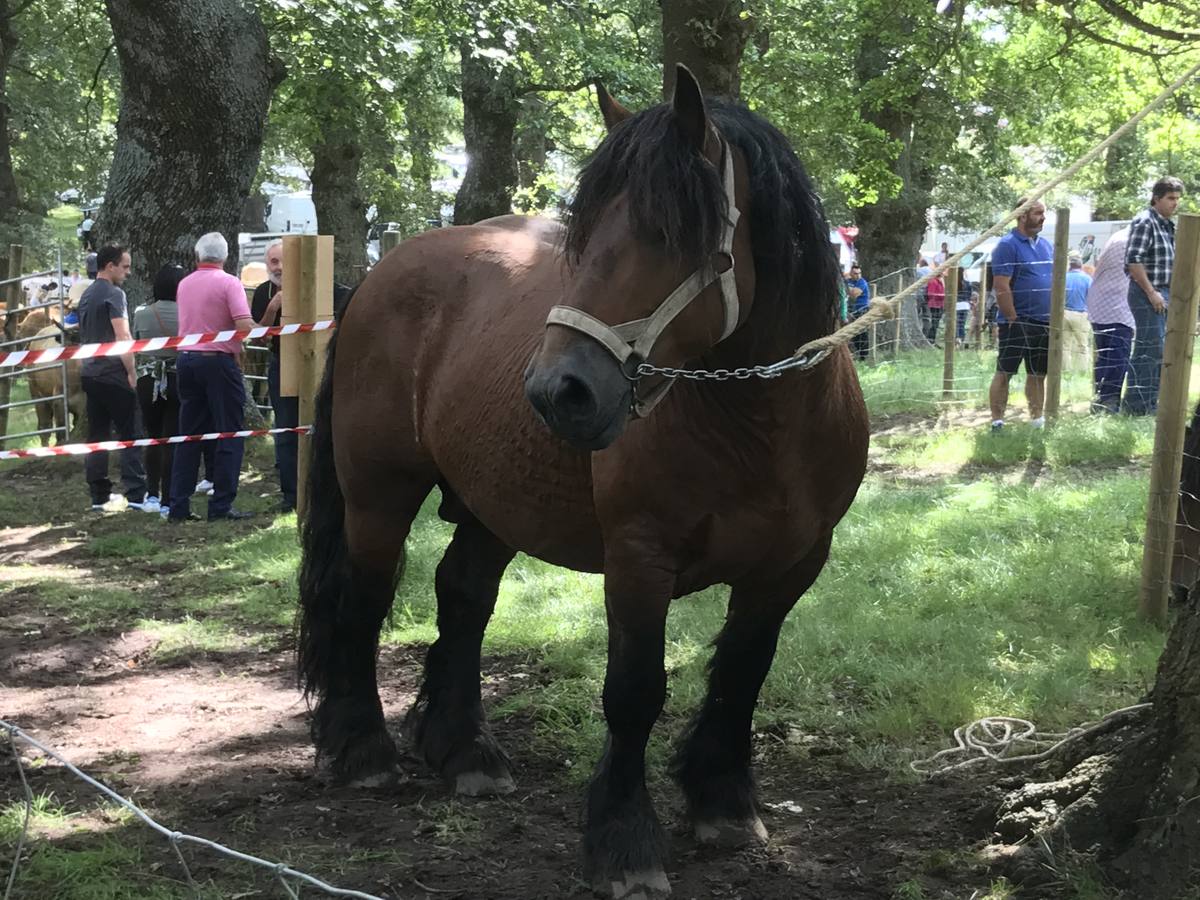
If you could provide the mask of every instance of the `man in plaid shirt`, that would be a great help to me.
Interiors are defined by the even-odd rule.
[[[1125,257],[1125,269],[1130,279],[1128,303],[1135,321],[1136,333],[1127,388],[1122,410],[1130,415],[1152,415],[1156,413],[1165,329],[1165,321],[1174,257],[1174,224],[1171,220],[1177,209],[1184,187],[1179,178],[1165,177],[1154,183],[1150,205],[1131,221]]]

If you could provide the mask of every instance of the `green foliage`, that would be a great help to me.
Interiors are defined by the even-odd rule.
[[[39,214],[54,204],[54,194],[69,188],[80,190],[86,199],[102,194],[114,144],[120,80],[116,56],[110,52],[111,35],[102,0],[40,0],[30,4],[8,4],[21,10],[11,23],[17,36],[16,52],[11,59],[4,93],[13,118],[10,124],[14,170],[25,204]]]

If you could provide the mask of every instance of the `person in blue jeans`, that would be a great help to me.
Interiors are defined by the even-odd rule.
[[[870,305],[871,293],[869,284],[862,276],[860,265],[853,262],[844,281],[848,296],[851,300],[850,317],[856,319],[866,314]],[[861,332],[852,339],[853,350],[857,359],[864,360],[869,356],[870,337],[868,332]]]
[[[1149,206],[1131,221],[1126,249],[1125,270],[1129,276],[1128,303],[1135,322],[1135,333],[1128,384],[1121,409],[1128,415],[1155,415],[1157,408],[1166,319],[1174,257],[1175,226],[1172,220],[1183,192],[1183,184],[1178,178],[1166,177],[1158,180],[1153,187]]]

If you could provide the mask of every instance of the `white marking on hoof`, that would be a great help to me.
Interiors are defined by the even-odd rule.
[[[371,789],[391,786],[401,783],[406,780],[398,768],[388,771],[382,772],[349,781],[349,786],[353,788]]]
[[[739,821],[722,819],[699,822],[695,823],[695,837],[700,843],[736,846],[754,843],[767,843],[768,833],[760,818],[756,816],[749,820]]]
[[[623,881],[611,881],[611,887],[614,900],[647,900],[668,896],[671,892],[669,881],[664,870],[655,869],[636,872],[625,872]]]
[[[455,790],[457,794],[467,796],[507,795],[515,790],[515,784],[512,778],[506,775],[498,778],[479,772],[470,772],[460,774],[456,777]]]

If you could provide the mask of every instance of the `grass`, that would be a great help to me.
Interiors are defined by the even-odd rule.
[[[943,399],[944,358],[942,349],[901,351],[895,359],[883,358],[875,365],[858,363],[858,372],[868,409],[872,416],[886,416],[900,414],[930,414],[946,407]],[[984,409],[987,405],[987,391],[995,371],[996,350],[960,351],[955,354],[953,400],[947,405],[963,409]],[[1061,400],[1064,407],[1089,401],[1092,394],[1091,374],[1081,369],[1064,372]],[[1010,387],[1010,404],[1023,405],[1024,375],[1020,374],[1012,379]]]
[[[873,440],[873,446],[883,450],[881,461],[913,469],[959,468],[969,465],[997,468],[1016,465],[1030,461],[1044,461],[1059,466],[1098,464],[1121,464],[1149,458],[1153,450],[1154,422],[1143,418],[1083,416],[1066,418],[1046,429],[1035,429],[1026,424],[1011,424],[994,435],[986,425],[976,428],[916,433],[904,432],[879,436]]]

